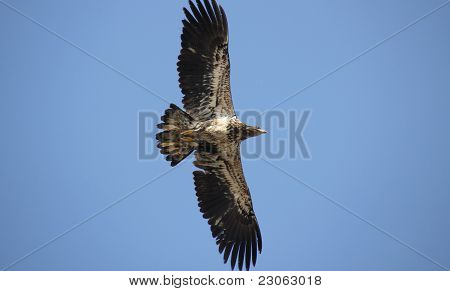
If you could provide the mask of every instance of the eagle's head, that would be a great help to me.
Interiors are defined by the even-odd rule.
[[[246,138],[252,137],[259,136],[259,135],[267,133],[266,131],[256,126],[249,126],[247,124],[243,132],[243,139],[248,139]]]

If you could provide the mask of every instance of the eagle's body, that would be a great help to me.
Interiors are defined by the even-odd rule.
[[[226,142],[228,139],[228,133],[234,129],[239,129],[242,123],[235,117],[224,116],[224,117],[215,118],[198,124],[195,130],[198,138],[210,142],[215,142],[213,141],[222,142]]]
[[[235,116],[225,116],[216,118],[203,122],[197,123],[194,127],[193,136],[195,140],[201,140],[210,143],[225,143],[236,140],[238,141],[247,139],[249,137],[253,136],[251,132],[247,129],[247,125],[241,121]],[[260,134],[265,131],[260,130]]]
[[[241,128],[242,123],[234,115],[233,117],[225,116],[226,117],[221,117],[213,119],[202,124],[200,128],[199,132],[203,132],[206,133],[204,137],[205,138],[211,137],[217,139],[217,141],[226,141],[228,138],[228,133]],[[202,134],[199,136],[203,136]]]
[[[246,125],[237,118],[233,106],[230,87],[230,66],[228,50],[228,24],[224,9],[214,1],[204,0],[204,4],[197,0],[197,7],[189,0],[192,13],[184,9],[186,18],[183,22],[182,47],[179,58],[178,66],[180,86],[184,95],[183,101],[185,112],[172,103],[161,118],[163,122],[157,126],[164,131],[156,135],[161,153],[167,155],[166,159],[174,166],[195,151],[195,165],[201,171],[194,171],[194,182],[200,210],[208,221],[220,252],[224,254],[224,263],[231,257],[231,265],[233,269],[237,261],[240,271],[244,264],[248,271],[251,262],[255,265],[258,252],[262,251],[262,237],[254,211],[250,194],[243,172],[240,156],[240,142],[246,139],[266,132],[256,127]]]

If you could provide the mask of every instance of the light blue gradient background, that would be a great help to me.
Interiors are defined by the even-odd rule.
[[[274,164],[316,188],[354,212],[446,267],[450,266],[450,10],[449,5],[281,106],[282,111],[312,109],[313,113],[304,134],[312,155],[312,160],[288,159],[274,160]],[[137,161],[137,114],[143,110],[162,112],[168,106],[144,90],[6,7],[0,3],[0,132],[0,230],[1,234],[0,267],[4,267],[168,169],[169,165],[159,158],[155,161]],[[233,97],[237,110],[254,109],[264,111],[443,3],[443,0],[401,1],[297,1],[223,1],[230,23]],[[193,165],[188,160],[162,178],[12,267],[12,270],[230,270],[223,264],[207,224],[198,211],[192,180]],[[243,160],[244,167],[263,235],[263,253],[258,259],[256,270],[437,270],[441,268],[363,222],[261,160]],[[174,103],[182,104],[177,81],[176,63],[179,50],[183,1],[8,1],[11,5]],[[285,132],[271,131],[271,138],[285,136]]]

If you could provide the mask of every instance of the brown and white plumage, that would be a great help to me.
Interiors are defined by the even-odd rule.
[[[184,11],[186,18],[183,22],[183,32],[181,38],[181,44],[182,48],[180,53],[178,65],[179,79],[180,86],[184,95],[183,101],[184,107],[189,114],[196,119],[205,121],[211,118],[222,116],[234,116],[234,110],[231,97],[230,82],[230,65],[228,49],[228,22],[223,8],[214,1],[205,1],[205,6],[199,1],[197,1],[198,9],[191,0],[189,2],[192,13],[185,8]]]
[[[243,172],[240,156],[239,141],[228,143],[222,146],[217,146],[216,150],[202,151],[197,151],[194,165],[203,170],[194,172],[194,178],[200,210],[211,227],[212,234],[216,239],[220,253],[224,252],[224,264],[228,260],[231,253],[231,265],[234,269],[237,258],[240,271],[245,259],[246,269],[250,269],[250,262],[256,265],[257,251],[261,252],[262,246],[261,232],[255,215],[249,190]]]
[[[157,126],[164,131],[157,134],[158,146],[173,167],[195,150],[195,160],[194,165],[201,170],[194,171],[194,182],[199,206],[204,218],[208,220],[212,234],[216,241],[220,253],[223,253],[225,264],[229,259],[233,270],[236,264],[241,271],[244,266],[248,271],[251,264],[256,265],[257,255],[262,249],[262,239],[260,229],[255,215],[249,190],[243,172],[240,155],[240,142],[247,138],[259,135],[266,132],[256,127],[248,126],[237,119],[233,106],[230,87],[230,66],[228,50],[228,24],[224,9],[214,1],[204,0],[204,4],[197,0],[197,6],[189,0],[191,12],[184,8],[186,18],[183,22],[182,47],[179,58],[178,67],[180,86],[184,95],[183,101],[185,112],[172,104],[162,117],[163,122]]]

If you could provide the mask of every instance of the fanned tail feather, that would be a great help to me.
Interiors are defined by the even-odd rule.
[[[177,106],[173,104],[170,104],[170,108],[166,110],[164,115],[161,117],[162,123],[158,124],[158,128],[164,130],[156,135],[158,142],[157,146],[162,154],[166,155],[166,160],[171,162],[171,166],[175,166],[191,154],[195,147],[195,141],[193,137],[193,118]]]

